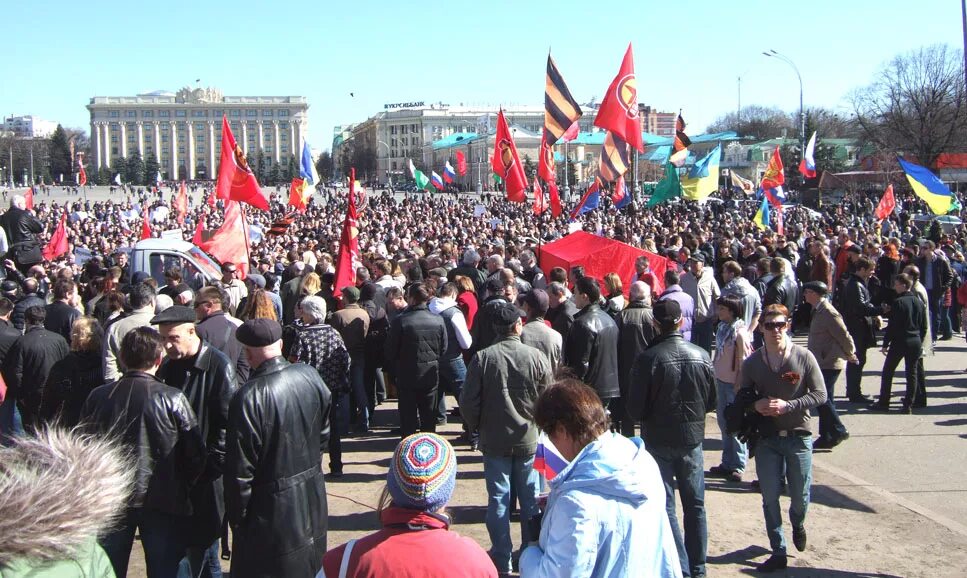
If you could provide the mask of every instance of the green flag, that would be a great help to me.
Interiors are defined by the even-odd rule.
[[[416,183],[417,188],[429,190],[431,189],[430,180],[424,173],[416,168],[412,160],[408,160],[408,165],[410,172]]]
[[[672,198],[682,196],[682,188],[677,169],[670,163],[666,163],[665,168],[665,178],[657,184],[652,195],[645,206],[652,207],[662,202],[666,202]]]

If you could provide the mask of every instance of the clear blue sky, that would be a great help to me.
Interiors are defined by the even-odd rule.
[[[742,103],[798,109],[798,84],[790,67],[760,53],[772,47],[797,62],[803,77],[806,106],[846,107],[845,94],[868,83],[879,66],[901,52],[934,43],[963,44],[959,0],[879,1],[822,0],[793,2],[756,0],[668,2],[487,1],[376,1],[326,2],[303,0],[273,2],[204,0],[159,2],[43,0],[6,3],[7,48],[0,62],[0,114],[30,114],[89,130],[88,99],[96,95],[130,95],[161,89],[176,90],[199,79],[229,95],[305,95],[310,103],[310,145],[321,150],[330,148],[333,125],[361,121],[382,109],[384,103],[420,100],[454,104],[538,104],[543,102],[544,70],[549,47],[574,96],[581,102],[601,97],[616,72],[628,41],[634,44],[639,101],[670,112],[682,109],[691,133],[700,133],[711,120],[736,108],[738,75],[742,77]]]

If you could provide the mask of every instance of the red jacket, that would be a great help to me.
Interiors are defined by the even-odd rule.
[[[381,520],[384,529],[359,539],[352,549],[347,575],[356,578],[384,578],[390,576],[397,578],[496,578],[498,574],[493,563],[485,551],[472,540],[449,531],[449,524],[439,517],[419,511],[395,507],[383,510]],[[326,553],[323,559],[322,578],[338,578],[345,548],[344,544]]]
[[[464,315],[468,330],[472,330],[473,323],[478,309],[478,301],[476,295],[472,292],[468,291],[464,291],[457,296],[456,301],[460,309]]]

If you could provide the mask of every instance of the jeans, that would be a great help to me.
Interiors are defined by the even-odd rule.
[[[461,356],[448,361],[446,360],[441,361],[440,385],[438,389],[438,398],[437,419],[440,423],[446,420],[447,414],[446,395],[449,393],[459,400],[466,374],[466,366]]]
[[[827,399],[825,403],[817,407],[815,410],[819,417],[819,437],[829,440],[835,440],[843,437],[848,432],[838,416],[834,398],[834,393],[835,385],[842,370],[834,369],[821,369],[827,395]]]
[[[21,416],[16,403],[16,399],[10,396],[8,391],[8,395],[0,406],[0,445],[10,445],[12,438],[22,436],[25,434]]]
[[[398,387],[398,401],[401,436],[404,438],[419,431],[428,432],[436,432],[437,401],[437,386],[421,389],[412,389],[408,387]]]
[[[707,524],[704,503],[705,480],[702,444],[687,447],[655,446],[647,443],[647,449],[657,463],[663,480],[666,494],[666,510],[678,552],[683,576],[699,577],[706,575],[707,535]],[[675,507],[674,486],[676,480],[682,504],[684,523],[684,538],[678,523]]]
[[[192,546],[188,547],[187,556],[181,562],[179,567],[178,578],[221,578],[222,574],[219,553],[220,540],[217,539],[210,547],[196,546]]]
[[[933,289],[928,289],[928,312],[931,321],[930,325],[932,341],[936,341],[941,322],[941,316],[943,308],[942,304],[944,299],[945,291],[941,291]]]
[[[360,430],[365,431],[369,430],[369,399],[366,392],[365,379],[365,368],[364,355],[361,353],[351,357],[350,370],[350,383],[352,398],[355,405],[356,411],[355,421]],[[348,433],[348,428],[343,433]]]
[[[328,445],[328,449],[330,457],[330,470],[333,472],[342,472],[343,466],[341,446],[341,438],[348,432],[350,417],[349,398],[347,393],[333,393],[331,399],[330,435]]]
[[[779,498],[784,476],[788,482],[788,491],[790,498],[789,518],[793,527],[803,527],[809,503],[812,477],[812,436],[791,435],[787,437],[772,436],[760,439],[756,448],[756,466],[761,491],[766,528],[773,554],[785,556],[787,552],[782,526],[782,519]]]
[[[721,434],[723,447],[722,452],[721,466],[727,470],[741,473],[745,470],[748,457],[747,447],[735,436],[728,433],[725,411],[726,407],[735,400],[736,395],[734,385],[717,379],[717,400],[716,417]]]
[[[605,400],[606,406],[610,412],[611,424],[612,431],[617,431],[626,437],[635,437],[636,421],[628,412],[625,402],[627,396],[627,392],[618,397],[612,398]]]
[[[528,522],[537,512],[537,496],[540,490],[538,473],[533,468],[534,456],[496,456],[484,454],[483,459],[485,483],[488,495],[488,504],[485,521],[492,545],[490,555],[499,572],[510,572],[512,568],[511,558],[513,547],[510,530],[510,510],[511,494],[515,493],[520,507],[520,516],[522,544],[537,540],[537,536],[529,536]]]
[[[715,325],[715,317],[710,318],[700,322],[697,321],[693,322],[691,333],[691,342],[696,345],[702,348],[711,355],[713,336],[713,329]]]
[[[145,558],[146,569],[148,578],[169,578],[177,575],[180,563],[187,553],[187,547],[183,540],[188,518],[142,508],[127,509],[126,514],[113,531],[102,537],[99,542],[109,558],[117,578],[126,578],[129,560],[134,539],[135,529],[139,530]]]
[[[881,387],[879,403],[886,405],[890,403],[892,387],[892,383],[896,369],[901,359],[905,361],[905,369],[907,389],[903,404],[906,406],[910,406],[921,398],[925,399],[925,392],[920,393],[919,386],[923,379],[922,374],[923,367],[921,358],[922,344],[917,340],[908,342],[894,342],[890,344],[884,363],[881,379]]]
[[[862,395],[861,384],[862,375],[867,359],[867,350],[865,344],[858,341],[856,344],[856,355],[859,363],[848,363],[846,370],[846,394],[849,399],[853,399]]]

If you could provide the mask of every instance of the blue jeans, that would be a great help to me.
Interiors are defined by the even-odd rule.
[[[220,540],[216,539],[214,543],[208,548],[201,546],[189,546],[187,555],[181,562],[179,567],[178,578],[221,578],[222,574],[219,553]]]
[[[485,521],[492,544],[490,555],[499,572],[510,572],[512,568],[511,556],[513,547],[510,530],[510,498],[512,492],[516,494],[520,509],[522,543],[525,544],[538,538],[529,536],[527,521],[538,512],[536,497],[540,491],[538,474],[533,468],[534,456],[495,456],[484,454],[483,459],[485,483],[488,495],[488,505]]]
[[[0,406],[0,445],[10,445],[12,438],[16,437],[23,436],[25,432],[19,410],[16,403],[16,399],[10,396],[9,391],[6,398]]]
[[[334,472],[341,472],[343,468],[341,445],[341,438],[348,433],[350,417],[349,398],[347,393],[333,393],[331,398],[330,429],[328,448],[330,459],[330,470]]]
[[[350,370],[350,383],[352,398],[356,408],[356,424],[361,430],[365,431],[369,429],[369,398],[366,392],[365,381],[365,363],[363,354],[359,354],[351,357]],[[342,430],[343,435],[348,434],[348,424],[346,429]]]
[[[683,576],[697,577],[706,575],[707,537],[707,523],[704,505],[704,466],[702,444],[687,447],[655,446],[647,443],[647,448],[657,463],[663,480],[666,494],[666,510],[678,552]],[[682,504],[684,523],[684,536],[679,526],[675,509],[674,484],[676,480]]]
[[[813,410],[819,417],[819,437],[832,441],[843,437],[847,433],[847,429],[841,421],[838,415],[834,399],[834,395],[835,385],[842,370],[834,369],[821,369],[827,395],[827,401]]]
[[[812,475],[812,437],[792,435],[788,437],[773,436],[761,439],[757,444],[755,460],[761,491],[766,528],[773,554],[786,556],[786,544],[782,528],[782,518],[779,500],[781,486],[784,475],[788,483],[788,491],[790,498],[789,518],[793,527],[801,527],[804,523],[810,499],[810,491]]]
[[[722,452],[721,467],[728,470],[741,473],[745,470],[748,457],[747,447],[736,436],[728,434],[725,407],[734,401],[736,396],[734,385],[717,379],[717,406],[716,413],[717,421],[721,434],[723,447]]]
[[[100,539],[99,543],[108,555],[117,578],[126,578],[129,560],[134,538],[135,530],[139,530],[144,553],[147,575],[151,577],[177,577],[180,563],[187,553],[187,546],[184,541],[185,530],[188,523],[188,517],[183,517],[143,508],[133,508],[128,510],[115,529]]]
[[[714,317],[712,317],[700,322],[697,321],[693,322],[691,333],[691,342],[696,345],[702,348],[711,355],[713,339],[713,330],[716,321]]]
[[[445,360],[441,362],[440,380],[440,385],[438,389],[438,406],[437,419],[441,422],[445,420],[447,416],[446,396],[448,393],[459,400],[466,375],[466,366],[461,356],[447,361]]]

